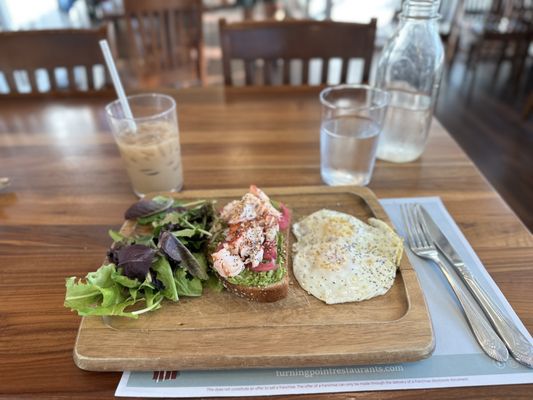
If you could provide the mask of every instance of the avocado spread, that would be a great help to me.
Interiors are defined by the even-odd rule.
[[[277,269],[268,271],[258,272],[254,272],[247,268],[242,271],[239,275],[227,278],[228,281],[233,284],[246,286],[263,287],[268,286],[277,282],[281,281],[287,272],[285,265],[285,260],[286,256],[285,252],[283,235],[278,231],[277,238],[277,252],[278,256],[276,262],[279,266]]]

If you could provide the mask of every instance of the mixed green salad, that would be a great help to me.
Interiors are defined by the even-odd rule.
[[[146,233],[125,236],[115,231],[109,231],[113,243],[108,251],[106,261],[97,271],[89,273],[82,281],[70,276],[66,281],[66,293],[64,305],[81,315],[120,316],[136,318],[141,314],[158,309],[164,299],[176,302],[182,296],[199,297],[207,286],[219,292],[223,287],[217,277],[209,273],[205,254],[212,234],[210,230],[217,218],[213,201],[202,200],[188,203],[170,198],[159,196],[150,200],[144,199],[137,202],[126,211],[125,218],[136,221],[143,229],[138,230]]]

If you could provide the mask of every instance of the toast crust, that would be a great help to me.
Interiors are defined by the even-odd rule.
[[[274,302],[282,299],[286,297],[288,293],[289,283],[289,275],[287,271],[283,279],[273,284],[263,287],[236,285],[219,276],[223,284],[227,290],[238,296],[252,301],[261,302]]]

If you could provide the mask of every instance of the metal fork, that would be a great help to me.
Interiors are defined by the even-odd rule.
[[[418,256],[432,261],[437,264],[449,283],[463,309],[465,315],[475,337],[481,347],[487,355],[496,360],[503,362],[507,360],[509,356],[508,350],[504,344],[488,322],[482,315],[477,305],[469,293],[465,292],[457,282],[457,278],[451,274],[440,258],[437,250],[429,238],[429,232],[424,222],[413,205],[401,205],[400,207],[410,249]]]

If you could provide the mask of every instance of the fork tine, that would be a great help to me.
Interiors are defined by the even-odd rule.
[[[428,228],[426,223],[425,218],[422,213],[419,204],[416,204],[416,212],[417,218],[421,227],[423,236],[426,241],[428,242],[428,246],[433,245],[433,241],[431,239],[431,235]]]
[[[409,219],[409,223],[411,227],[412,234],[414,243],[416,247],[421,247],[424,245],[421,241],[418,223],[415,218],[415,216],[413,210],[413,205],[411,204],[407,204],[406,207],[407,215]]]
[[[412,234],[410,226],[407,215],[406,214],[406,209],[404,204],[400,204],[400,209],[402,217],[403,222],[407,236],[407,240],[410,248],[414,247],[414,243],[413,241]]]
[[[417,233],[417,237],[420,243],[421,247],[427,247],[430,245],[423,231],[418,213],[417,214],[416,204],[412,204],[411,207],[411,213],[415,224],[415,228]]]
[[[418,247],[418,243],[414,229],[414,224],[412,220],[412,216],[409,209],[408,205],[403,204],[401,208],[404,221],[408,235],[409,243],[411,248],[416,247]]]

